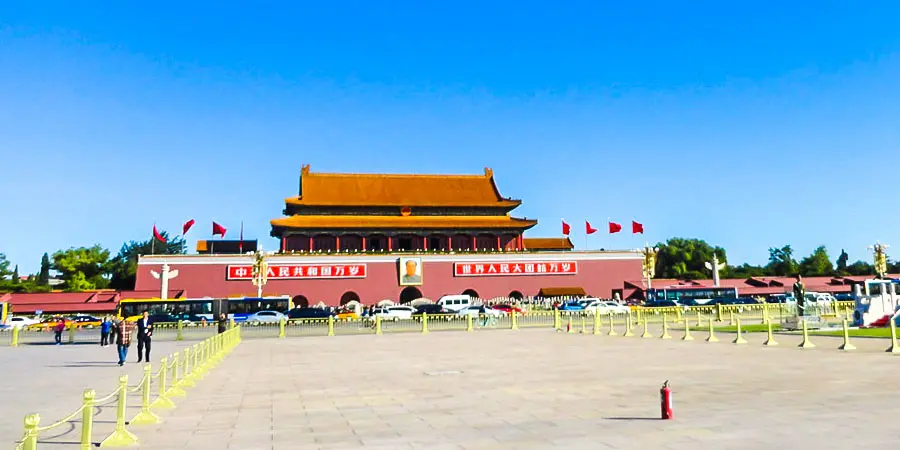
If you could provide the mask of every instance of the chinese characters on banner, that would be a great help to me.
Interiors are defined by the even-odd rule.
[[[555,261],[553,262],[535,262],[513,263],[454,263],[454,275],[459,277],[472,276],[505,276],[528,275],[566,275],[577,274],[577,263],[573,261]]]
[[[355,278],[366,278],[366,264],[294,264],[292,265],[268,265],[268,280],[289,279],[332,279]],[[228,265],[226,273],[226,280],[252,280],[252,265]]]

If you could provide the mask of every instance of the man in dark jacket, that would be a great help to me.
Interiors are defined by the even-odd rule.
[[[224,333],[227,329],[228,323],[228,319],[226,314],[222,313],[221,313],[218,320],[218,333]]]
[[[153,322],[150,320],[148,311],[144,311],[141,318],[137,322],[138,357],[137,362],[142,362],[142,356],[144,361],[150,362],[151,341],[153,326]]]

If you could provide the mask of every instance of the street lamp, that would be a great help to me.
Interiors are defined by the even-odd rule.
[[[642,249],[640,251],[644,258],[642,264],[642,274],[647,282],[647,289],[651,289],[651,281],[655,274],[655,266],[659,249],[655,247],[651,247],[647,245]]]
[[[252,276],[251,281],[253,285],[257,287],[257,297],[262,298],[263,287],[267,284],[268,278],[268,264],[266,259],[269,254],[263,251],[260,247],[254,254],[255,259],[252,268]]]

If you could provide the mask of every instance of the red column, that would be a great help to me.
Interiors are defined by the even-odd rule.
[[[341,249],[340,244],[340,236],[336,236],[335,239],[336,246],[336,250],[338,253]]]
[[[389,252],[392,251],[392,236],[387,236],[387,245],[388,249],[387,249]]]
[[[423,250],[427,251],[428,249],[428,236],[426,236],[422,238],[423,240]]]
[[[449,251],[451,251],[453,250],[452,243],[452,235],[448,236],[447,237],[447,247]]]
[[[497,237],[497,250],[501,250],[501,237],[499,234]]]
[[[362,251],[366,252],[367,242],[367,238],[364,236],[362,236],[361,239],[362,247]]]
[[[309,238],[309,250],[310,252],[314,250],[314,239],[312,235],[310,235]]]
[[[477,234],[473,235],[472,236],[472,249],[473,251],[477,251]]]
[[[286,251],[286,237],[282,236],[281,241],[281,248],[280,250],[282,253]]]
[[[522,234],[521,233],[518,237],[518,246],[519,250],[524,250],[524,238]]]

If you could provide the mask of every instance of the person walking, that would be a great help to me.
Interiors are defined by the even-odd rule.
[[[101,324],[101,339],[100,346],[104,347],[110,344],[110,331],[112,327],[112,323],[109,316],[105,316]]]
[[[228,320],[227,315],[221,312],[218,321],[218,333],[223,333],[227,330]]]
[[[137,324],[138,354],[137,363],[142,362],[142,356],[144,361],[150,362],[151,342],[153,327],[153,322],[150,320],[148,311],[144,311],[141,319],[138,320]]]
[[[123,366],[127,356],[128,349],[130,345],[133,333],[135,329],[135,324],[124,320],[120,319],[115,327],[116,335],[116,341],[119,359],[118,364],[119,366]]]
[[[54,331],[55,335],[54,337],[56,345],[61,345],[62,335],[63,331],[66,329],[65,318],[58,318],[59,322],[54,326]]]

